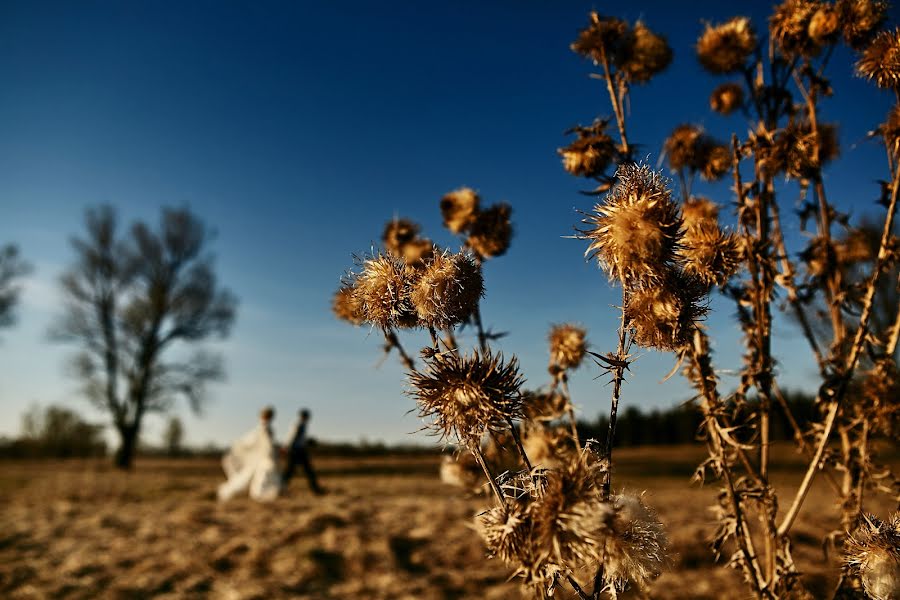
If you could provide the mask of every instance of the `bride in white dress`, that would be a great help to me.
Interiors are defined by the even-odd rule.
[[[222,463],[227,479],[218,489],[218,497],[220,501],[225,501],[248,489],[250,497],[259,501],[269,501],[275,499],[280,492],[282,483],[277,461],[278,455],[271,428],[271,422],[274,416],[274,408],[268,407],[261,412],[259,425],[252,431],[241,437],[224,457]]]

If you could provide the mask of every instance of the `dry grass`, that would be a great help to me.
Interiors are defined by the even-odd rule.
[[[485,560],[480,540],[469,528],[473,515],[491,505],[488,497],[467,497],[437,481],[438,458],[321,459],[317,463],[330,494],[315,498],[300,479],[285,498],[263,506],[243,497],[222,506],[215,501],[215,488],[222,478],[214,461],[139,461],[134,473],[115,473],[104,463],[0,463],[0,596],[7,598],[141,598],[145,597],[441,599],[458,598],[519,598],[519,584],[506,581],[503,563]],[[704,453],[702,448],[622,449],[617,457],[616,488],[647,492],[673,540],[673,566],[652,588],[654,598],[719,598],[727,591],[741,595],[745,593],[736,573],[715,565],[706,544],[716,524],[707,507],[713,503],[714,489],[686,485],[691,472]],[[824,485],[815,488],[798,524],[794,554],[801,571],[811,574],[810,589],[817,596],[835,581],[837,570],[824,571],[819,532],[829,530],[840,517]],[[797,486],[802,461],[774,464],[775,486]],[[563,598],[572,596],[570,590],[560,590]],[[883,512],[888,506],[869,507]]]

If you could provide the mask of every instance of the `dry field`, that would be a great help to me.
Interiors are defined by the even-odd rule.
[[[330,494],[315,498],[300,478],[286,496],[266,505],[242,498],[223,505],[215,501],[215,487],[222,479],[215,461],[139,460],[133,473],[118,473],[97,462],[0,462],[0,598],[339,598],[384,599],[518,598],[523,596],[500,562],[486,559],[479,539],[469,527],[473,517],[490,499],[467,496],[439,482],[437,457],[412,458],[322,459],[316,462]],[[704,452],[698,448],[618,449],[615,487],[646,492],[668,528],[673,544],[673,565],[651,590],[654,598],[741,598],[744,589],[735,574],[714,563],[705,545],[715,525],[707,508],[713,501],[715,490],[688,485],[689,476]],[[794,557],[807,574],[815,596],[822,595],[836,575],[823,568],[820,532],[838,519],[822,481],[818,482],[798,524]],[[773,480],[783,487],[796,486],[800,461],[774,465]],[[572,597],[567,588],[555,597]],[[885,505],[868,507],[884,511]]]

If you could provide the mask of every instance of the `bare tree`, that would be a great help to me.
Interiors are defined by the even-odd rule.
[[[6,327],[12,325],[14,321],[14,310],[18,300],[20,290],[18,279],[30,271],[30,266],[20,258],[17,246],[9,244],[0,248],[0,327]]]
[[[131,468],[143,416],[150,412],[165,412],[178,396],[186,398],[193,410],[200,411],[205,384],[222,376],[220,356],[199,350],[187,352],[208,337],[227,337],[235,316],[236,300],[230,292],[217,284],[211,257],[204,250],[210,239],[206,226],[187,209],[164,209],[158,231],[138,221],[125,236],[118,236],[116,214],[110,206],[87,210],[86,219],[87,237],[72,239],[76,260],[60,279],[65,301],[65,313],[53,331],[55,338],[80,345],[82,349],[73,359],[74,374],[84,382],[84,394],[97,406],[109,413],[121,440],[114,461],[119,468]]]

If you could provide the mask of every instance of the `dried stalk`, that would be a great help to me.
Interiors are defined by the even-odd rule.
[[[839,406],[852,376],[858,359],[863,347],[873,307],[873,302],[877,281],[887,256],[887,245],[891,235],[897,205],[898,187],[900,187],[900,169],[893,179],[890,204],[887,213],[876,260],[866,291],[858,327],[842,372],[835,381],[824,383],[817,396],[820,402],[825,401],[828,394],[831,398],[823,432],[814,459],[810,464],[798,491],[778,530],[778,535],[785,535],[790,529],[797,516],[810,487],[833,429]]]

